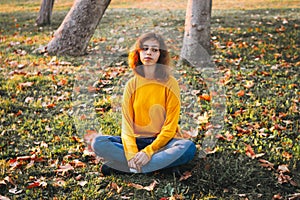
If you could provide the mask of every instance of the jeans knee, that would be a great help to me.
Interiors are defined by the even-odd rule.
[[[91,145],[93,151],[99,151],[100,148],[101,150],[100,146],[102,146],[103,142],[107,141],[108,139],[108,137],[106,136],[98,136],[94,138],[93,139]]]
[[[196,145],[194,144],[195,143],[189,140],[187,140],[186,145],[187,148],[186,153],[186,157],[187,155],[190,159],[191,160],[193,159],[196,153]]]

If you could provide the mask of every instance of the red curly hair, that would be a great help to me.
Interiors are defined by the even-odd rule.
[[[155,71],[155,79],[159,81],[165,81],[169,79],[170,74],[170,70],[169,66],[170,62],[170,56],[163,38],[160,34],[150,32],[142,35],[138,38],[133,48],[129,53],[128,59],[129,67],[131,67],[135,73],[136,73],[144,77],[144,67],[140,59],[140,55],[139,53],[143,46],[144,42],[151,39],[155,39],[159,43],[159,47],[160,55],[158,60],[157,63]]]

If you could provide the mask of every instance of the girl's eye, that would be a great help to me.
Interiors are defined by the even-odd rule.
[[[151,48],[152,52],[158,52],[160,50],[156,48],[152,48],[152,50]]]
[[[154,53],[158,52],[160,50],[157,48],[144,47],[143,46],[142,51],[148,51],[149,49]]]

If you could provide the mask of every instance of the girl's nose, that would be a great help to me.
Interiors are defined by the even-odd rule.
[[[152,51],[150,47],[146,52],[148,54],[146,55],[151,55]]]

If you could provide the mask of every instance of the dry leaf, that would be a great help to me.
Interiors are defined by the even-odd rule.
[[[261,157],[265,154],[264,153],[256,154],[255,153],[253,149],[250,145],[246,145],[246,150],[245,151],[247,156],[253,159],[256,158]]]
[[[137,189],[143,189],[144,187],[142,185],[133,183],[129,183],[128,185],[129,187],[133,187]]]
[[[18,85],[20,89],[22,89],[30,87],[35,83],[33,82],[23,82],[25,83],[21,83]]]
[[[133,187],[140,190],[141,189],[147,190],[148,191],[152,191],[159,182],[155,180],[148,186],[145,186],[145,187],[139,184],[131,183],[128,184],[129,187]]]
[[[78,184],[79,185],[83,187],[84,186],[89,182],[86,181],[79,181]]]
[[[152,191],[158,183],[155,179],[149,186],[144,187],[144,189],[148,191]]]
[[[66,184],[66,182],[60,178],[56,178],[53,180],[54,182],[52,185],[55,187],[64,187]]]
[[[8,197],[0,195],[0,200],[10,200]]]
[[[192,176],[192,173],[190,171],[186,171],[186,173],[185,171],[181,177],[180,177],[179,181],[181,181],[186,180]]]
[[[261,162],[260,166],[267,168],[270,170],[270,169],[274,169],[274,164],[268,161],[263,159],[259,159],[259,162]]]
[[[86,164],[81,161],[80,161],[77,159],[74,160],[69,163],[76,168],[82,168],[86,167]]]
[[[300,193],[294,193],[296,194],[292,194],[291,197],[288,198],[288,200],[299,200],[300,198]]]
[[[71,170],[75,170],[74,169],[70,164],[67,164],[63,166],[59,166],[59,169],[55,170],[55,172],[62,172],[63,177],[64,175],[64,174]]]
[[[23,192],[23,190],[18,190],[16,186],[14,188],[10,189],[9,190],[10,193],[15,194],[19,194]]]
[[[122,191],[123,187],[121,185],[121,187],[116,184],[115,182],[112,182],[110,186],[112,189],[117,191],[117,193],[120,193]]]
[[[291,171],[288,169],[288,165],[279,165],[277,170],[280,172],[284,173],[288,173]]]

